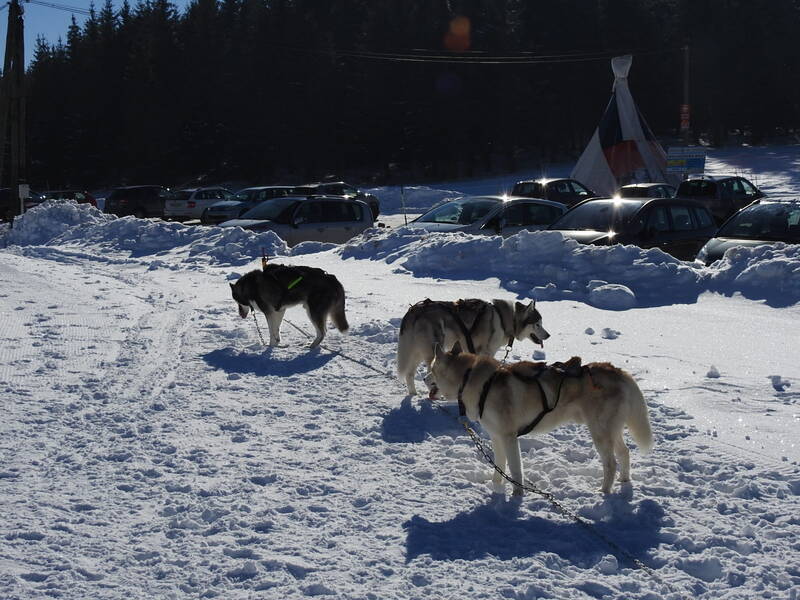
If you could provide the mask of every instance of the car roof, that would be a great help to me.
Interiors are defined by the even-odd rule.
[[[255,190],[272,189],[294,189],[301,186],[276,185],[267,185],[265,186],[255,186],[243,188],[237,191],[245,191]]]
[[[629,203],[638,203],[643,207],[646,205],[677,204],[693,206],[701,208],[707,208],[705,204],[691,199],[677,197],[665,198],[652,198],[648,197],[636,198],[617,198],[608,197],[604,198],[592,198],[584,200],[570,208],[571,211],[578,207],[590,203],[610,202]]]
[[[640,183],[635,183],[623,185],[620,189],[646,188],[658,186],[664,186],[675,187],[670,184],[662,182],[644,182]]]
[[[534,183],[547,184],[558,181],[578,181],[568,177],[554,178],[548,178],[544,177],[544,178],[531,179],[521,180],[517,182],[518,184],[523,183]]]
[[[704,175],[689,176],[686,180],[679,182],[682,183],[692,181],[698,181],[703,180],[715,182],[718,182],[735,178],[739,178],[746,179],[745,177],[738,175],[723,175],[717,176],[704,174]]]
[[[164,188],[166,187],[158,184],[145,184],[141,185],[121,186],[112,189],[116,190],[126,190],[144,188]]]

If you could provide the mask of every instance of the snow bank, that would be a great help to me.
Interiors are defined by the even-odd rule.
[[[342,257],[397,262],[417,276],[459,279],[482,279],[497,277],[507,288],[524,296],[549,300],[569,299],[581,301],[602,308],[616,310],[694,301],[704,290],[728,294],[741,293],[748,297],[786,305],[800,301],[800,246],[781,244],[751,248],[735,248],[728,252],[723,260],[708,268],[679,260],[660,250],[618,245],[607,247],[583,245],[554,231],[523,232],[506,239],[496,236],[472,236],[465,234],[418,233],[405,227],[388,231],[372,230],[348,243],[340,250]]]
[[[108,215],[87,204],[77,204],[70,202],[48,201],[15,219],[13,229],[0,236],[0,245],[35,246],[79,246],[84,250],[90,247],[102,255],[120,254],[136,258],[168,256],[181,262],[192,264],[209,264],[221,266],[245,264],[260,256],[262,249],[269,255],[284,255],[289,253],[286,244],[273,232],[255,233],[236,228],[214,228],[184,225],[179,223]]]

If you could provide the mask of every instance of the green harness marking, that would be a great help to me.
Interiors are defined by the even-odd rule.
[[[287,289],[288,290],[290,290],[298,284],[303,278],[304,277],[300,276],[288,284]]]

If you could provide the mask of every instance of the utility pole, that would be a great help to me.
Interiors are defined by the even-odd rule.
[[[26,113],[25,108],[25,96],[24,33],[23,10],[18,0],[10,0],[8,7],[9,13],[3,73],[0,82],[0,182],[9,187],[9,206],[0,206],[1,216],[6,216],[13,222],[13,216],[23,213],[20,197],[20,183],[27,180],[27,156],[25,132]]]
[[[688,44],[683,47],[684,62],[683,77],[684,75],[683,86],[683,104],[681,105],[680,120],[680,131],[685,145],[688,145],[691,141],[690,110],[689,89],[690,48]]]

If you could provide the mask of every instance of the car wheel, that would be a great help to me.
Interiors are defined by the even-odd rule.
[[[207,225],[209,224],[208,219],[208,210],[206,209],[201,213],[200,220],[201,224]]]

